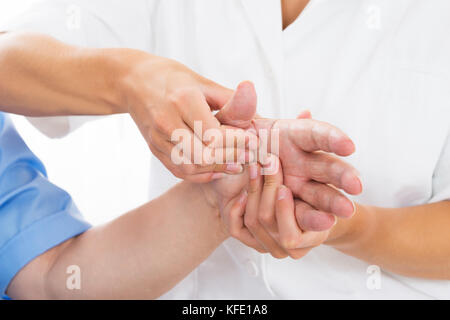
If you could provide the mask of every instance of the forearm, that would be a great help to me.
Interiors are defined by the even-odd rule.
[[[0,34],[0,105],[2,111],[30,116],[79,115],[99,115],[126,112],[126,106],[122,104],[122,92],[118,89],[119,78],[124,69],[118,56],[126,49],[90,49],[71,46],[44,35],[28,33],[13,33]]]
[[[226,237],[221,224],[219,214],[206,203],[202,194],[198,187],[184,182],[174,188],[164,195],[104,226],[95,228],[68,242],[35,260],[21,272],[22,282],[11,285],[8,293],[14,298],[107,299],[156,298],[168,291],[186,276],[199,264],[209,256],[212,252]],[[66,270],[69,265],[78,265],[81,270],[81,290],[70,291],[66,287],[67,274]],[[38,271],[39,268],[47,269],[45,280],[37,281],[33,279],[42,278]],[[28,267],[29,282],[25,273]]]
[[[439,203],[407,208],[387,209],[359,205],[356,216],[348,221],[340,220],[332,235],[335,240],[331,240],[328,244],[347,254],[379,266],[384,269],[402,275],[414,277],[437,279],[450,279],[450,202]]]

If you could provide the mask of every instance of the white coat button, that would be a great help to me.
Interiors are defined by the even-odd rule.
[[[251,277],[257,277],[259,274],[259,270],[257,265],[254,261],[250,260],[247,260],[245,264],[247,271]]]

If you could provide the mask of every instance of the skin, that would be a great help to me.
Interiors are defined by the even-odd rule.
[[[328,245],[346,254],[379,266],[384,270],[405,276],[432,279],[450,280],[450,237],[447,229],[450,224],[450,201],[405,208],[382,208],[357,204],[355,216],[350,219],[338,219],[336,225],[329,230],[317,232],[309,230],[305,222],[309,215],[307,206],[295,199],[290,189],[283,185],[283,174],[281,170],[275,174],[262,177],[256,174],[251,178],[245,214],[244,216],[236,217],[229,232],[234,236],[249,245],[256,240],[266,248],[270,247],[282,257],[288,255],[295,260],[304,257],[310,250],[320,245]],[[278,248],[282,248],[285,252],[280,252]],[[249,233],[255,237],[248,237]],[[260,250],[259,245],[254,248]]]
[[[326,213],[322,213],[318,208],[331,210],[334,201],[340,201],[339,197],[329,198],[322,192],[323,186],[314,187],[315,181],[298,175],[297,168],[303,161],[284,162],[279,171],[261,177],[261,167],[257,164],[250,164],[249,173],[248,199],[245,215],[234,217],[233,223],[227,224],[231,235],[247,245],[261,252],[269,252],[276,258],[290,257],[296,259],[302,258],[313,248],[323,244],[331,246],[344,253],[378,266],[385,270],[406,276],[433,279],[450,279],[450,236],[447,229],[450,224],[450,201],[405,208],[384,208],[367,206],[356,203],[353,217],[345,216],[336,220]],[[301,153],[291,154],[299,151],[281,143],[279,158],[273,154],[271,160],[283,162],[284,157],[289,159],[301,157]],[[339,185],[337,181],[347,179],[345,171],[338,175],[329,172],[329,177],[339,177],[329,183]],[[289,137],[298,133],[294,124],[285,133]],[[306,121],[311,118],[310,112],[302,112],[298,118]],[[304,150],[308,150],[307,144],[320,141],[320,139],[305,140]],[[251,105],[254,95],[247,95],[247,103]],[[321,144],[326,144],[331,135],[327,135]],[[253,121],[265,123],[272,120],[265,119]],[[306,185],[306,194],[302,194],[302,184]],[[281,139],[285,144],[290,141]],[[307,199],[309,203],[300,200]]]
[[[3,75],[0,79],[0,97],[4,111],[31,116],[80,115],[104,115],[116,113],[130,113],[148,144],[152,152],[178,177],[196,182],[207,182],[213,180],[215,172],[238,173],[242,171],[242,166],[227,166],[225,158],[221,164],[208,165],[201,161],[197,166],[191,157],[192,165],[168,166],[172,149],[171,134],[176,129],[185,129],[190,133],[192,141],[196,139],[202,143],[194,133],[194,120],[202,121],[204,130],[213,129],[221,130],[220,124],[210,111],[219,109],[229,100],[233,92],[193,72],[178,62],[131,49],[91,49],[74,47],[62,43],[48,36],[28,33],[7,33],[0,36],[0,63]],[[225,140],[222,145],[224,149],[234,147],[233,143],[227,145]],[[23,86],[27,87],[27,95],[23,95]],[[208,147],[215,149],[214,145]]]
[[[281,0],[283,30],[285,29],[296,20],[301,13],[307,5],[309,2],[309,0]]]
[[[5,72],[0,73],[0,99],[3,111],[30,116],[87,115],[129,112],[140,129],[152,152],[175,176],[191,181],[204,183],[223,177],[222,173],[240,173],[243,169],[241,163],[245,163],[251,148],[246,144],[242,147],[235,147],[234,141],[201,142],[191,131],[194,121],[201,121],[204,130],[215,129],[220,132],[233,127],[239,139],[247,140],[250,134],[246,131],[256,114],[256,99],[249,105],[247,97],[255,92],[250,82],[241,83],[236,93],[200,76],[177,62],[136,50],[126,49],[94,49],[69,46],[47,36],[28,33],[8,33],[0,36],[0,65]],[[309,119],[278,122],[282,132],[280,144],[295,148],[298,156],[305,161],[305,165],[292,174],[299,174],[307,181],[327,177],[330,173],[327,167],[332,163],[336,170],[352,177],[336,187],[359,193],[351,184],[360,185],[356,170],[338,158],[321,155],[308,155],[311,150],[331,151],[341,155],[350,155],[354,150],[353,143],[342,131],[328,124]],[[201,165],[189,164],[176,165],[171,158],[176,143],[171,141],[171,134],[178,129],[186,129],[195,148],[191,155],[183,154],[185,159],[193,160],[197,145],[209,146],[208,151],[222,150],[224,164],[217,163]],[[332,208],[330,214],[349,216],[353,211],[350,201],[344,198],[339,208]],[[324,191],[331,198],[342,197],[334,189],[324,185],[329,180],[323,178]],[[293,125],[305,139],[292,139],[287,132]],[[220,109],[218,117],[214,117],[210,109]],[[270,129],[270,122],[259,119],[254,123],[264,123]],[[27,95],[23,94],[23,87],[27,87]],[[314,141],[331,141],[325,144]],[[330,135],[336,136],[333,140],[328,139]],[[226,119],[228,127],[223,126]]]
[[[436,279],[450,279],[449,266],[450,247],[446,230],[449,220],[450,203],[446,202],[412,208],[396,209],[382,209],[358,205],[357,215],[352,219],[339,220],[334,228],[328,231],[318,232],[302,230],[297,223],[305,212],[304,205],[295,201],[290,189],[282,185],[283,174],[281,170],[271,175],[262,176],[249,168],[239,175],[229,175],[223,179],[206,184],[181,183],[157,199],[103,226],[94,228],[52,249],[35,259],[21,270],[12,281],[7,292],[13,299],[148,299],[157,298],[172,288],[211,254],[214,249],[230,236],[241,238],[248,246],[258,246],[258,251],[263,252],[272,245],[285,248],[286,252],[278,258],[288,255],[296,259],[302,258],[313,248],[322,244],[330,245],[343,252],[369,262],[378,264],[384,269],[404,275]],[[67,290],[65,286],[67,278],[66,268],[73,263],[81,267],[82,290]],[[246,227],[245,221],[259,221],[261,216],[265,222],[260,232],[267,232],[262,245]],[[433,230],[434,236],[430,237],[425,230]],[[424,218],[424,213],[433,215],[432,219]],[[439,249],[430,250],[429,244]],[[441,222],[439,228],[435,221]]]
[[[32,261],[19,272],[10,284],[7,293],[12,299],[154,299],[171,289],[212,253],[212,251],[228,237],[221,221],[218,209],[208,203],[201,185],[183,182],[170,190],[162,196],[137,209],[130,212],[103,226],[96,227],[50,250]],[[67,267],[71,265],[79,265],[81,272],[81,290],[66,290]],[[243,210],[245,202],[237,199],[223,199],[230,203],[224,210]]]
[[[326,230],[332,227],[335,221],[334,216],[348,218],[354,214],[354,205],[338,189],[342,190],[350,194],[357,195],[362,192],[362,184],[357,170],[332,154],[340,156],[348,156],[354,153],[355,147],[351,139],[340,130],[328,124],[311,119],[309,114],[300,115],[297,119],[264,119],[257,117],[250,122],[237,120],[231,118],[235,113],[233,107],[239,110],[247,110],[256,109],[257,100],[255,88],[249,83],[243,83],[229,104],[224,107],[217,115],[221,123],[247,130],[253,130],[257,133],[264,131],[269,133],[267,141],[271,141],[273,130],[278,131],[278,147],[275,151],[269,142],[268,152],[277,156],[280,160],[283,168],[285,184],[293,191],[296,198],[301,199],[316,209],[313,213],[316,217],[310,227],[317,231]],[[259,157],[259,161],[263,163],[267,160]]]
[[[100,229],[96,228],[51,250],[33,261],[19,273],[10,286],[8,293],[14,297],[67,297],[60,283],[65,283],[64,267],[76,257],[87,270],[87,276],[99,279],[98,265],[92,263],[92,255],[104,254],[98,262],[111,261],[100,286],[88,287],[85,297],[126,297],[152,298],[158,296],[172,287],[213,251],[229,234],[262,252],[270,251],[274,256],[300,258],[316,246],[323,244],[330,245],[345,253],[399,274],[436,279],[450,279],[450,253],[448,231],[450,204],[446,202],[402,209],[383,209],[356,204],[356,215],[351,219],[339,220],[331,230],[321,230],[328,220],[322,219],[323,225],[311,222],[312,212],[318,212],[336,199],[336,193],[322,201],[320,188],[313,188],[309,204],[295,198],[295,194],[303,198],[308,198],[294,182],[300,180],[303,185],[316,181],[326,187],[326,182],[318,178],[317,172],[301,170],[301,175],[295,172],[299,166],[286,164],[281,153],[271,158],[281,161],[284,170],[261,178],[259,165],[254,164],[244,174],[225,177],[214,172],[227,171],[226,167],[198,168],[180,167],[176,175],[205,182],[219,178],[207,186],[181,184],[167,194],[170,201],[164,201],[164,196]],[[115,56],[112,51],[73,49],[46,37],[27,34],[0,38],[0,65],[19,77],[15,80],[0,78],[0,97],[9,111],[31,115],[80,114],[105,114],[128,111],[133,115],[150,146],[164,163],[163,156],[168,154],[157,138],[167,141],[168,132],[162,132],[166,126],[164,110],[150,107],[145,101],[156,101],[158,106],[164,105],[186,118],[181,107],[187,103],[194,108],[200,105],[198,113],[207,118],[205,100],[210,109],[222,109],[233,94],[230,90],[217,87],[173,62],[139,52],[118,49]],[[169,276],[155,279],[139,261],[157,261],[164,267],[179,252],[192,252],[179,265],[187,268],[166,268]],[[284,29],[302,12],[307,1],[282,1]],[[56,72],[42,71],[49,55],[55,63],[55,71],[59,67],[74,71],[71,77],[63,78]],[[114,273],[128,258],[136,272],[123,275]],[[300,130],[316,128],[307,112],[301,115]],[[128,93],[139,80],[147,95],[139,98]],[[151,228],[161,232],[155,239],[147,238],[141,243],[133,234],[146,235]],[[356,180],[344,178],[353,181],[348,185],[328,172],[325,176],[341,183],[344,190],[353,190]],[[264,119],[254,119],[252,126],[276,125],[284,129],[283,122],[274,123]],[[228,121],[243,121],[233,113],[220,113],[216,119]],[[149,83],[155,74],[159,74],[154,83],[161,82],[154,90],[145,86],[143,78]],[[19,99],[23,86],[28,80],[31,95]],[[197,218],[194,213],[215,212],[214,219]],[[136,61],[134,72],[116,61]],[[29,79],[37,73],[46,80],[46,85]],[[318,150],[296,146],[303,152],[316,155]],[[31,53],[34,45],[40,50],[41,60]],[[121,74],[120,81],[105,81],[113,78],[110,73]],[[47,45],[60,55],[54,55],[41,48]],[[194,230],[192,238],[185,238],[184,230]],[[89,74],[91,64],[101,71],[96,74]],[[286,144],[292,142],[289,130],[285,130]],[[86,82],[92,90],[79,81],[72,80],[81,78],[91,80]],[[206,198],[199,203],[193,200],[200,194]],[[18,64],[17,54],[24,60],[32,63]],[[149,243],[159,255],[152,258]],[[240,187],[236,189],[221,188],[221,184]],[[167,87],[170,94],[170,98],[160,92]],[[118,256],[106,254],[113,251],[120,248]],[[333,143],[326,151],[337,152]],[[199,243],[200,251],[192,250],[195,243]],[[245,127],[249,123],[246,117],[244,123],[236,126]],[[171,87],[171,80],[182,82]],[[172,208],[173,199],[181,199]],[[184,215],[192,210],[194,216]],[[173,235],[170,230],[181,230]],[[119,284],[111,288],[112,281]],[[152,216],[158,222],[152,224]],[[172,237],[164,238],[165,232]],[[79,110],[81,104],[87,109]],[[343,139],[336,146],[342,146]],[[164,151],[157,150],[156,145]]]

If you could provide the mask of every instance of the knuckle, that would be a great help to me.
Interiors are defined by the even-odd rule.
[[[321,192],[318,201],[318,207],[322,207],[324,211],[331,212],[332,208],[333,197],[331,196],[333,195],[328,192],[325,192],[328,190],[324,190],[324,192]]]
[[[253,195],[254,194],[258,194],[259,192],[259,187],[257,183],[252,183],[249,185],[248,192],[248,193]]]
[[[260,216],[259,217],[259,223],[265,226],[266,226],[270,225],[272,218],[270,214],[266,212],[262,212]]]
[[[190,176],[196,174],[197,171],[194,165],[185,165],[181,167],[182,172],[186,175]]]
[[[259,227],[259,223],[257,219],[254,217],[250,217],[252,216],[245,215],[244,218],[244,224],[248,229],[253,230],[257,229]]]
[[[264,181],[264,187],[267,188],[277,188],[279,185],[279,183],[275,177],[276,176],[273,176],[267,175]]]
[[[288,257],[288,254],[287,253],[280,250],[276,250],[272,252],[271,253],[272,257],[274,257],[276,259],[284,259]]]
[[[290,252],[289,250],[289,255],[292,259],[297,260],[298,260],[306,256],[306,255],[308,253],[303,250],[291,250]]]
[[[239,238],[240,234],[239,230],[238,230],[235,228],[231,228],[229,231],[230,236],[237,239]]]
[[[186,177],[182,172],[178,170],[172,169],[171,171],[174,176],[180,179],[184,179]],[[170,168],[169,169],[170,171]]]
[[[250,182],[248,190],[249,194],[258,194],[260,193],[261,185],[261,181],[258,177],[258,179],[253,180]]]
[[[302,241],[300,237],[292,236],[286,236],[281,240],[282,246],[287,249],[295,249],[301,246],[301,243]]]
[[[182,172],[179,167],[169,164],[165,164],[165,167],[176,177],[180,179],[184,179],[185,177],[185,176]]]
[[[168,97],[169,104],[177,108],[183,107],[184,106],[197,94],[197,90],[192,87],[182,87],[184,88],[179,88],[170,93]]]
[[[172,123],[165,114],[158,112],[153,115],[154,127],[154,129],[167,135],[170,136],[173,130]]]
[[[259,253],[264,254],[268,253],[268,251],[262,248],[256,247],[258,248],[253,248]]]

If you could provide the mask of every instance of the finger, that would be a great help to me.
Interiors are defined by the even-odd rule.
[[[302,201],[297,200],[295,204],[295,215],[297,223],[301,230],[308,231],[323,231],[331,229],[335,225],[336,221],[336,217],[335,216],[315,209],[308,204]]]
[[[216,116],[220,123],[239,128],[246,129],[251,126],[251,120],[255,117],[257,101],[256,91],[253,84],[248,81],[240,83],[232,97],[229,101]]]
[[[205,96],[206,100],[208,104],[212,110],[219,110],[223,108],[230,100],[235,92],[234,90],[227,88],[216,83],[206,78],[202,78],[202,80],[200,85],[201,89]]]
[[[297,119],[310,119],[312,118],[312,114],[311,114],[310,110],[303,110],[305,111],[301,111],[297,117]]]
[[[238,154],[237,158],[235,154],[235,149],[228,148],[219,150],[205,149],[203,150],[204,154],[204,158],[206,163],[212,163],[209,165],[196,165],[196,173],[218,172],[222,172],[230,174],[236,174],[242,173],[243,169],[243,164],[250,163],[254,162],[256,157],[253,152],[241,150]]]
[[[205,183],[224,178],[226,174],[221,172],[220,168],[213,171],[204,173],[196,174],[195,171],[195,165],[189,164],[185,164],[175,165],[171,157],[167,156],[167,154],[160,151],[153,144],[149,144],[150,148],[152,152],[163,164],[170,172],[178,178],[187,180],[188,181],[196,183]],[[230,174],[236,174],[236,169],[234,169],[232,173],[230,169]],[[187,159],[184,160],[188,163],[190,161]]]
[[[223,172],[231,174],[240,174],[243,170],[241,163],[246,163],[246,161],[253,161],[254,154],[243,149],[238,150],[234,148],[214,149],[204,146],[202,142],[195,136],[185,124],[179,124],[180,129],[173,133],[170,142],[164,140],[162,136],[157,134],[153,135],[152,142],[159,147],[159,151],[170,155],[174,164],[180,166],[182,171],[187,175],[198,174],[210,172]]]
[[[302,173],[302,176],[326,184],[331,184],[337,188],[341,189],[350,194],[356,195],[362,193],[362,184],[357,170],[352,166],[346,162],[330,154],[320,152],[316,153],[306,154],[304,160],[297,160],[297,170]]]
[[[185,89],[183,90],[177,90],[176,94],[172,95],[171,100],[172,105],[181,115],[184,122],[194,131],[195,127],[195,122],[199,122],[203,125],[201,129],[219,129],[220,125],[219,121],[213,115],[204,95],[200,90],[192,89]],[[195,132],[198,138],[202,138],[203,132]]]
[[[249,165],[250,179],[248,193],[248,197],[245,215],[244,216],[244,223],[245,225],[256,240],[269,252],[276,258],[283,258],[287,256],[286,251],[279,246],[275,240],[271,237],[260,223],[259,220],[259,214],[261,194],[263,189],[263,178],[261,175],[261,167],[256,163],[254,163]]]
[[[177,128],[187,130],[186,136],[189,133],[194,135],[196,139],[190,138],[200,146],[198,143],[200,141],[204,146],[208,146],[212,148],[220,148],[224,147],[240,149],[245,149],[245,144],[248,134],[243,129],[227,130],[221,127],[220,123],[212,113],[204,95],[200,90],[179,90],[175,97],[172,97],[172,105],[180,114],[185,126],[177,122]],[[167,133],[166,129],[162,127],[162,132]],[[201,154],[196,157],[201,160]],[[195,164],[202,164],[196,160]]]
[[[315,231],[308,231],[303,233],[302,241],[300,245],[296,250],[307,249],[309,249],[320,246],[322,244],[328,239],[329,231],[323,231],[319,232]]]
[[[303,248],[299,249],[296,249],[288,250],[289,256],[293,259],[297,260],[302,258],[306,256],[311,250],[311,248]]]
[[[164,153],[161,152],[155,147],[151,144],[149,144],[150,148],[152,152],[160,161],[172,174],[181,179],[185,177],[185,176],[178,166],[174,165],[170,157],[169,157]]]
[[[273,235],[278,234],[277,229],[275,213],[275,208],[278,188],[282,185],[283,181],[283,177],[281,167],[279,164],[279,161],[277,157],[273,155],[269,155],[269,167],[278,167],[278,170],[265,175],[264,178],[264,187],[262,192],[259,213],[259,221],[269,233]]]
[[[186,91],[186,93],[182,98],[185,104],[178,108],[183,120],[197,138],[201,140],[205,146],[213,148],[223,148],[221,147],[245,149],[248,133],[244,130],[248,128],[241,123],[241,127],[238,126],[236,121],[228,123],[237,128],[233,130],[221,126],[217,116],[213,115],[203,93],[199,91]],[[220,111],[225,113],[229,116],[245,118],[245,120],[238,120],[250,123],[256,110],[256,105],[252,108],[239,104],[234,103],[235,99],[232,99],[229,106],[226,106]],[[240,87],[246,87],[245,85],[241,85],[236,93],[238,97],[242,95],[242,91],[248,91]],[[249,109],[255,110],[252,114],[247,115]]]
[[[346,197],[339,191],[335,188],[331,186],[313,181],[304,181],[306,182],[295,183],[293,184],[295,188],[293,191],[295,195],[318,210],[336,215],[337,217],[344,218],[348,218],[354,215],[355,209],[353,202]]]
[[[266,251],[262,245],[258,242],[244,225],[244,215],[248,197],[248,194],[246,190],[244,190],[237,201],[235,201],[230,210],[225,210],[228,211],[224,216],[225,223],[231,236],[236,239],[240,241],[247,246],[252,248],[256,250],[261,253],[265,253]]]
[[[341,156],[348,156],[354,153],[355,149],[355,146],[351,139],[341,130],[327,123],[309,119],[303,119],[290,123],[289,138],[301,149],[308,152],[320,151],[331,152]]]
[[[288,250],[297,248],[301,245],[302,239],[302,231],[299,227],[296,220],[295,213],[295,209],[293,196],[291,191],[285,186],[280,186],[278,190],[276,205],[276,219],[278,228],[280,244],[282,245],[282,247]]]

